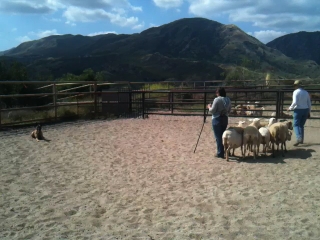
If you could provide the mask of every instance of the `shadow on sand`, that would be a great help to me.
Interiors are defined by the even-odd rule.
[[[316,146],[320,146],[320,143],[305,143],[298,146],[299,147],[309,147]]]
[[[254,160],[252,155],[246,157],[244,161],[240,156],[230,156],[228,161],[232,162],[255,163],[265,163],[282,164],[286,163],[285,160],[295,159],[298,160],[305,160],[311,157],[312,157],[312,153],[317,152],[313,149],[295,148],[297,149],[290,149],[286,154],[285,152],[285,157],[281,157],[281,150],[277,151],[275,151],[275,158],[272,157],[270,152],[267,152],[267,156],[259,152],[259,156],[255,159]]]

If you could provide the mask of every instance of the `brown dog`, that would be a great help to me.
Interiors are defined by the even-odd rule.
[[[31,133],[31,137],[36,139],[37,141],[41,140],[45,140],[45,139],[42,132],[42,127],[39,123],[36,128],[36,130],[35,130]]]

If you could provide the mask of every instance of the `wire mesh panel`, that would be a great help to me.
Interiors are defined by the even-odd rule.
[[[102,113],[103,115],[127,118],[132,117],[139,117],[143,115],[143,101],[142,97],[143,93],[142,92],[128,91],[103,91],[102,94]]]
[[[131,117],[136,117],[134,118],[140,117],[144,117],[143,115],[147,112],[144,105],[145,99],[144,100],[145,95],[144,92],[131,92],[131,105],[130,103],[131,111]]]

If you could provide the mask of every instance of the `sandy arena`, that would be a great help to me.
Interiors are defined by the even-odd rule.
[[[202,117],[174,117],[152,116],[148,119],[133,119],[106,121],[81,122],[58,124],[43,127],[44,136],[51,140],[37,142],[30,137],[32,128],[0,132],[0,239],[129,239],[182,239],[228,239],[233,240],[267,239],[320,239],[320,206],[319,121],[307,120],[305,143],[298,147],[292,147],[295,137],[288,145],[288,152],[284,158],[278,152],[276,158],[260,156],[255,161],[251,156],[244,162],[222,160],[213,158],[216,150],[209,116],[204,128],[195,154],[193,152],[202,124]],[[236,119],[229,119],[233,124]],[[241,152],[237,149],[236,156]]]

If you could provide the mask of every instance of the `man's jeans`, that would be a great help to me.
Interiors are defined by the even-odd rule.
[[[216,140],[217,148],[217,156],[223,158],[224,156],[224,147],[222,141],[222,137],[223,133],[226,129],[228,124],[228,117],[226,116],[219,116],[221,117],[213,118],[212,121],[212,126],[214,134]]]
[[[309,109],[295,109],[293,115],[293,128],[298,142],[302,142],[304,139],[304,126],[308,117]]]

